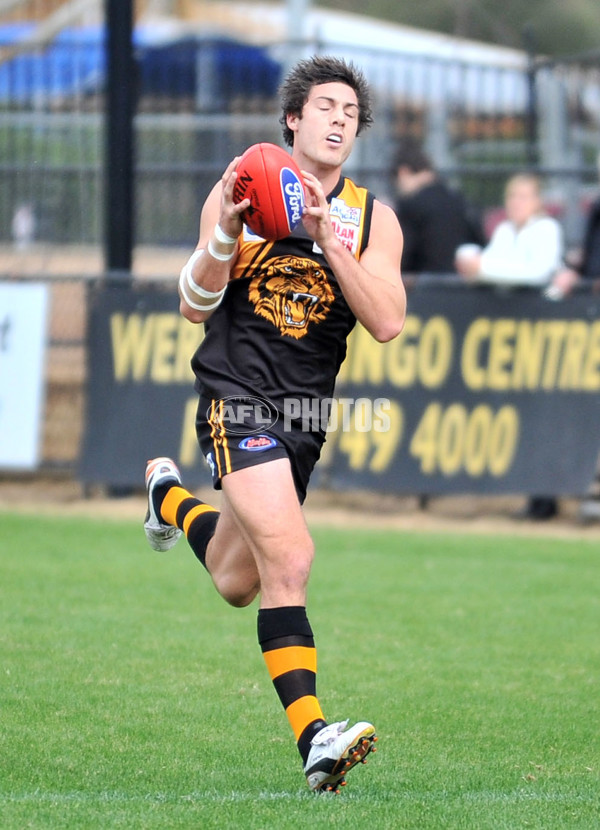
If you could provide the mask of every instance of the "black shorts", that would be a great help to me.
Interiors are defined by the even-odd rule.
[[[266,408],[264,402],[256,398],[232,396],[224,398],[213,398],[201,391],[196,420],[196,431],[201,450],[211,470],[214,489],[221,489],[221,479],[228,473],[280,458],[289,458],[298,499],[303,503],[312,471],[320,455],[324,437],[320,432],[305,431],[284,421],[273,408]]]

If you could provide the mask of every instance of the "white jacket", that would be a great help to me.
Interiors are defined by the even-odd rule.
[[[520,230],[509,220],[502,221],[495,229],[489,243],[482,252],[479,279],[484,282],[512,285],[544,286],[550,281],[556,271],[562,266],[563,254],[563,233],[560,223],[550,216],[541,215],[530,219]]]

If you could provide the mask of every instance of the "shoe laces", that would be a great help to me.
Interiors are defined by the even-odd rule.
[[[345,721],[329,724],[321,729],[311,740],[311,744],[315,746],[319,745],[323,745],[331,742],[344,732],[350,719],[346,719]]]

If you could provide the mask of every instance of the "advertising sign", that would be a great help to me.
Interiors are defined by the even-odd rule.
[[[584,292],[557,303],[546,299],[536,291],[510,290],[424,282],[409,293],[407,321],[401,337],[380,345],[359,325],[353,330],[331,408],[328,436],[313,482],[340,488],[364,488],[399,493],[483,493],[582,494],[592,480],[600,447],[600,298]],[[100,289],[94,300],[90,322],[90,366],[89,407],[82,474],[85,479],[120,484],[140,484],[147,457],[170,455],[178,461],[190,485],[209,482],[208,471],[197,447],[195,418],[198,402],[189,361],[204,332],[179,316],[177,297],[153,289],[126,287]]]
[[[44,284],[2,283],[0,287],[0,468],[30,470],[35,469],[39,462],[41,419],[45,385],[45,357],[48,293],[48,286]]]

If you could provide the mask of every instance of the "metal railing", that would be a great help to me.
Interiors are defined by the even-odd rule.
[[[353,48],[351,58],[364,68],[375,94],[375,126],[358,141],[348,171],[383,198],[393,198],[390,166],[396,140],[407,133],[421,138],[441,171],[483,209],[500,204],[503,182],[512,171],[534,164],[546,179],[548,198],[559,204],[569,241],[576,241],[587,192],[596,180],[594,161],[600,106],[600,54],[592,53],[559,62],[539,61],[513,50],[481,57],[437,57]],[[135,139],[136,244],[192,244],[196,237],[199,208],[212,185],[232,157],[257,140],[280,141],[274,79],[265,85],[265,66],[276,74],[285,45],[257,50],[256,79],[242,43],[212,44],[199,40],[176,57],[137,49],[139,75]],[[0,61],[0,242],[10,241],[16,211],[25,204],[35,218],[34,237],[54,244],[102,242],[102,216],[104,136],[101,42],[91,41],[89,30],[73,30],[55,49],[50,63],[48,48]],[[239,61],[244,73],[225,76],[219,50],[227,49],[228,61]],[[237,77],[242,95],[231,87]],[[52,69],[44,81],[44,69]],[[342,55],[344,46],[333,49]]]

